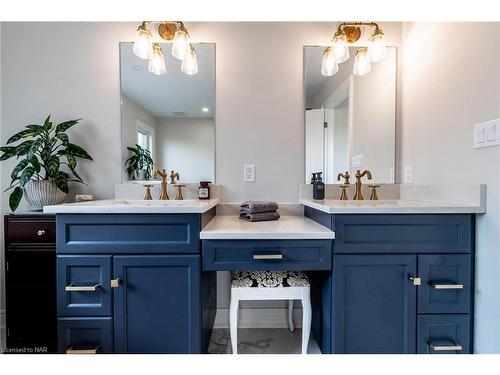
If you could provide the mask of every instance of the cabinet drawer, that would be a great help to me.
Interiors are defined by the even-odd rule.
[[[203,240],[203,269],[209,271],[226,270],[330,270],[332,266],[332,240]]]
[[[60,353],[75,354],[113,353],[113,342],[112,317],[92,318],[85,318],[58,318],[58,350]]]
[[[462,214],[416,215],[398,214],[374,215],[334,215],[335,238],[334,253],[340,253],[471,253],[472,245],[472,215]]]
[[[143,252],[151,254],[190,253],[199,253],[200,214],[92,214],[88,215],[80,214],[57,215],[57,254],[135,254]]]
[[[448,315],[419,315],[417,319],[417,353],[422,354],[459,354],[471,352],[470,339],[470,326],[469,315],[465,314],[450,314]]]
[[[56,241],[56,225],[54,216],[50,216],[40,215],[40,217],[35,217],[32,215],[28,217],[22,216],[13,216],[5,216],[6,226],[6,239],[7,245],[19,246],[20,245],[29,245],[32,247],[37,244],[50,244],[54,245]]]
[[[111,282],[111,256],[60,256],[57,256],[57,290],[58,312],[58,316],[102,316],[111,315],[112,310],[110,280]]]
[[[423,283],[418,288],[418,309],[419,313],[470,313],[471,279],[471,255],[422,255],[418,257],[418,273]]]

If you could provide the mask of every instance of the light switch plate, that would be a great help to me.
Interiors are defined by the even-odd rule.
[[[404,168],[404,180],[403,182],[407,184],[412,184],[413,182],[413,170],[411,165],[406,165]]]
[[[255,165],[246,164],[245,166],[244,164],[244,182],[255,182]]]
[[[474,148],[482,148],[484,147],[500,145],[500,119],[496,119],[490,121],[474,125],[474,137],[473,144]]]

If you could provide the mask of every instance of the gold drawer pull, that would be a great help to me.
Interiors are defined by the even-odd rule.
[[[447,345],[438,345],[434,344],[431,342],[428,343],[433,352],[434,351],[460,351],[463,349],[462,345],[455,343],[454,342]]]
[[[111,288],[115,288],[119,287],[120,281],[120,279],[118,278],[114,279],[113,278],[110,282],[110,284]]]
[[[430,285],[432,288],[437,289],[443,290],[458,289],[464,289],[464,285],[462,284],[452,283],[442,284],[431,282]]]
[[[94,347],[96,348],[80,349],[76,349],[72,346],[66,350],[66,354],[97,354],[100,348],[100,346]]]
[[[98,284],[91,286],[75,286],[72,284],[65,286],[65,291],[70,292],[95,292],[101,285],[102,284]]]
[[[283,255],[281,254],[254,254],[253,257],[254,260],[281,260],[283,259]]]

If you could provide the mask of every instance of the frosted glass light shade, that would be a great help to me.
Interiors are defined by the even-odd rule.
[[[327,77],[332,76],[338,72],[339,68],[339,67],[332,50],[331,47],[327,47],[324,52],[323,54],[321,68],[321,75],[325,76]]]
[[[181,67],[181,71],[188,75],[194,75],[198,73],[198,66],[196,54],[195,49],[190,45],[189,44],[189,49],[184,58],[182,61]]]
[[[134,42],[133,49],[134,54],[139,57],[145,59],[149,59],[151,55],[152,51],[152,36],[145,26],[146,25],[140,25],[137,31]]]
[[[149,62],[148,69],[151,73],[158,75],[161,75],[166,73],[166,66],[164,57],[163,52],[159,44],[155,43],[153,46],[153,51],[150,58]]]
[[[347,61],[349,58],[349,51],[346,36],[342,34],[334,37],[332,46],[333,54],[337,63],[341,63]]]
[[[387,50],[384,39],[382,33],[376,33],[370,37],[368,47],[368,57],[371,62],[377,62],[383,60],[387,55]]]
[[[368,57],[368,53],[367,48],[359,48],[355,57],[353,69],[353,74],[357,76],[362,76],[370,72],[371,70],[371,64]]]
[[[175,33],[172,49],[172,55],[179,60],[183,60],[189,50],[190,46],[190,38],[188,32],[182,29],[178,29]]]

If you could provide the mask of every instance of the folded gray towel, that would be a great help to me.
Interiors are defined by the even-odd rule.
[[[271,212],[267,212],[257,213],[251,214],[241,213],[239,218],[243,220],[246,220],[251,222],[264,221],[270,221],[277,220],[281,217],[277,211],[273,211]]]
[[[243,202],[240,206],[240,209],[242,213],[251,214],[259,213],[276,211],[278,209],[278,205],[276,202],[268,201],[245,201],[247,202]]]

